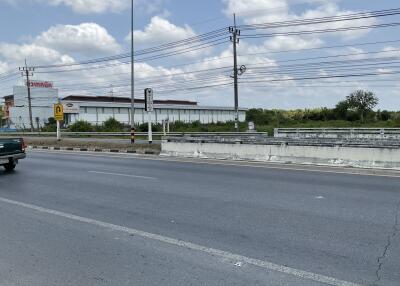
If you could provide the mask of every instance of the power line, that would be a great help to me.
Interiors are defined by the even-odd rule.
[[[136,51],[135,56],[139,56],[159,52],[163,52],[169,49],[176,49],[180,47],[189,46],[189,48],[193,48],[199,46],[199,43],[203,42],[207,43],[211,43],[221,39],[222,36],[226,36],[226,28],[225,28],[194,37],[179,41],[173,42],[150,48]],[[76,63],[49,65],[36,66],[36,68],[41,69],[64,67],[92,64],[107,61],[111,61],[123,59],[130,57],[130,53],[124,53],[122,54],[89,60]]]
[[[271,23],[267,23],[248,25],[244,25],[238,26],[242,30],[253,30],[268,29],[288,27],[309,25],[324,24],[335,22],[351,21],[364,19],[371,18],[375,18],[391,16],[400,15],[400,8],[392,8],[394,9],[379,10],[363,12],[338,15],[334,16],[320,17],[300,19],[291,20]]]
[[[243,81],[243,83],[250,83],[271,82],[276,82],[297,81],[309,80],[320,79],[325,79],[340,78],[357,77],[378,76],[387,75],[400,74],[400,71],[394,71],[396,72],[374,73],[369,73],[349,74],[342,74],[325,76],[307,77],[292,78],[278,79],[263,80],[247,81]]]
[[[242,35],[241,38],[246,39],[254,39],[270,37],[287,36],[305,35],[316,34],[327,33],[342,32],[358,30],[373,29],[379,28],[383,28],[399,26],[400,24],[399,22],[392,22],[394,23],[390,23],[371,25],[367,25],[351,27],[337,28],[324,29],[318,30],[308,30],[289,32],[280,32],[264,34],[254,34]]]
[[[396,43],[400,42],[400,38],[399,40],[393,40],[381,41],[371,42],[357,43],[342,45],[336,45],[317,47],[310,48],[290,49],[286,50],[274,51],[273,50],[264,52],[254,53],[250,53],[246,54],[238,55],[240,57],[256,55],[274,54],[287,53],[291,52],[308,51],[318,50],[331,49],[339,48],[354,47],[363,46],[374,45],[385,44]]]
[[[144,59],[137,60],[136,63],[144,62],[146,61],[150,61],[167,57],[193,52],[198,50],[215,46],[223,44],[229,42],[226,40],[224,40],[219,42],[207,45],[202,46],[195,49],[188,49],[177,52],[173,52],[166,54],[161,55]],[[39,71],[36,73],[41,74],[58,73],[71,72],[89,70],[114,67],[122,65],[130,64],[130,60],[126,62],[121,62],[110,64],[94,66],[76,69],[57,70],[47,71]]]

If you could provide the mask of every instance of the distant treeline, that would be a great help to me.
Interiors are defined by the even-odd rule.
[[[377,122],[385,122],[389,121],[395,123],[400,127],[400,112],[395,112],[384,110],[372,111],[368,111],[365,118],[362,119],[360,114],[356,111],[350,110],[344,111],[336,109],[322,108],[318,108],[314,109],[283,110],[250,109],[247,113],[247,121],[251,121],[258,125],[282,125],[293,123],[304,123],[312,121],[318,122],[319,121],[346,121],[354,123],[367,124]]]
[[[396,112],[384,110],[372,110],[378,105],[378,99],[373,92],[361,90],[358,90],[347,96],[345,100],[341,101],[333,108],[300,109],[294,110],[274,110],[252,109],[247,112],[247,121],[252,121],[257,125],[277,126],[300,125],[317,123],[330,122],[330,125],[335,123],[342,126],[372,125],[376,123],[384,123],[384,127],[389,125],[394,126],[400,126],[400,112]]]

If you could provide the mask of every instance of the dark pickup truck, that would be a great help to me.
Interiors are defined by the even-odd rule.
[[[12,139],[4,138],[0,138],[0,166],[3,166],[7,171],[11,171],[14,170],[19,160],[23,159],[26,157],[25,148],[26,147],[23,139],[19,138]]]

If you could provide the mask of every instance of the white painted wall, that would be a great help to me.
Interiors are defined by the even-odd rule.
[[[152,122],[161,124],[163,120],[169,119],[172,122],[180,121],[188,123],[197,121],[201,121],[203,123],[212,123],[234,121],[235,117],[235,113],[233,110],[229,110],[214,108],[204,109],[202,106],[196,109],[191,106],[186,109],[183,107],[176,107],[166,108],[165,106],[161,108],[156,106],[155,111],[151,114]],[[113,107],[107,106],[100,107],[92,106],[85,106],[80,102],[80,114],[68,114],[68,124],[71,124],[79,120],[84,120],[96,125],[100,125],[109,118],[114,118],[120,122],[126,124],[130,124],[130,109],[125,105],[121,105]],[[135,108],[135,122],[140,124],[147,123],[147,112],[144,111],[144,108]],[[243,109],[239,114],[240,121],[245,122],[246,113]]]
[[[37,123],[36,118],[40,119],[39,120],[39,126],[43,126],[48,120],[48,118],[53,117],[53,108],[54,104],[58,102],[58,89],[42,88],[31,88],[31,93],[32,115],[34,123],[35,128],[37,127]],[[10,115],[11,127],[19,129],[22,128],[29,128],[30,124],[29,113],[29,105],[27,87],[25,86],[13,86],[14,102],[14,107],[10,107]]]

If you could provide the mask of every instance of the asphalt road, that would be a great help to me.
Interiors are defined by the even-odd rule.
[[[26,160],[22,161],[14,173],[0,173],[0,285],[46,286],[51,285],[270,285],[335,285],[342,286],[365,285],[400,286],[400,178],[392,177],[358,175],[322,171],[292,170],[259,166],[255,167],[223,163],[219,164],[182,162],[118,155],[93,155],[31,152]]]

